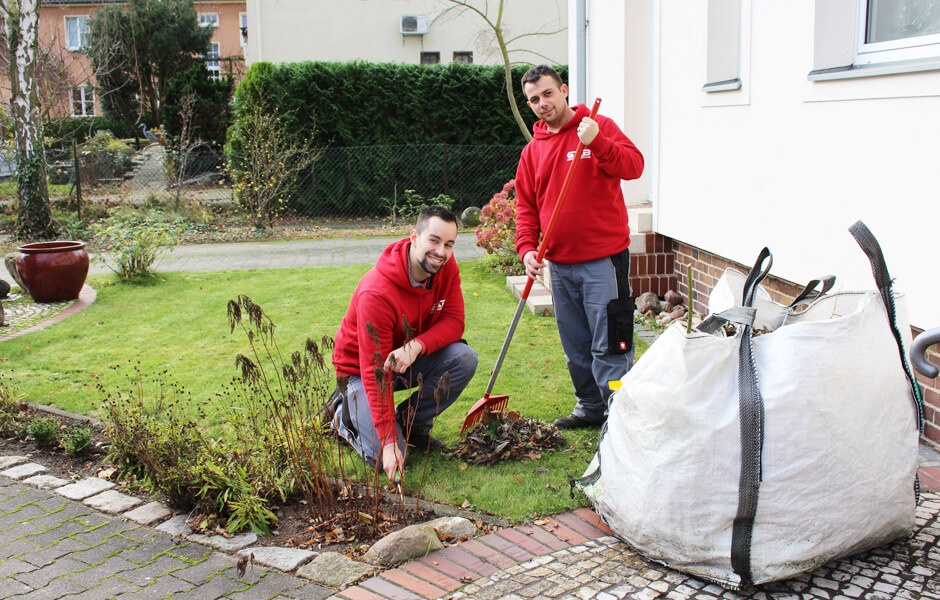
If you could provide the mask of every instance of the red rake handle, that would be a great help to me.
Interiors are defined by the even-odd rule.
[[[561,212],[561,208],[565,200],[576,169],[581,159],[584,147],[584,143],[579,141],[572,163],[569,168],[556,204],[551,215],[549,223],[543,236],[537,252],[536,261],[541,263],[547,250],[547,243],[551,236]],[[529,277],[521,297],[524,301],[528,296],[534,283],[534,279]],[[594,119],[598,111],[601,102],[601,98],[596,98],[588,118]]]
[[[584,147],[583,143],[579,141],[573,160],[569,168],[557,201],[537,252],[536,261],[541,262],[544,256],[548,243],[556,224],[576,169],[580,161]],[[526,302],[534,282],[533,278],[529,277],[527,281],[508,332],[487,386],[483,399],[488,399],[492,390]],[[597,97],[588,117],[593,119],[596,115],[600,105],[601,99]]]

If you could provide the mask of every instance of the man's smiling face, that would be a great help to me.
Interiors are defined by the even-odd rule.
[[[443,266],[453,255],[453,247],[456,240],[457,228],[455,223],[448,222],[438,217],[430,217],[420,230],[412,230],[411,237],[412,244],[409,253],[411,264],[411,275],[417,281],[424,281],[430,276],[440,271]]]

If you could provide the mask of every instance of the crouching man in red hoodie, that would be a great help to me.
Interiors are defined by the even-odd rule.
[[[477,354],[461,338],[464,331],[464,306],[458,266],[452,254],[457,234],[457,220],[455,214],[439,205],[423,210],[411,235],[388,246],[373,267],[360,280],[336,337],[332,359],[339,383],[328,407],[334,429],[369,463],[381,468],[392,481],[403,472],[407,444],[421,451],[440,449],[444,444],[430,435],[433,419],[456,400],[474,375],[478,363]],[[420,374],[420,386],[396,408],[392,391],[418,387]]]

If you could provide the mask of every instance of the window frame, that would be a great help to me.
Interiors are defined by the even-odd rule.
[[[419,57],[419,65],[432,65],[441,64],[441,53],[438,51],[421,51]],[[425,57],[433,58],[436,57],[436,62],[425,62]]]
[[[856,43],[854,65],[868,65],[909,60],[940,58],[940,33],[915,36],[880,42],[866,42],[867,37],[870,6],[869,0],[858,0],[858,7],[856,11]]]
[[[92,117],[96,115],[95,108],[95,96],[93,86],[89,85],[78,85],[71,88],[70,93],[71,115],[74,117]],[[76,105],[81,106],[81,113],[76,112]],[[74,95],[79,92],[79,99]],[[90,112],[87,110],[90,105]]]
[[[64,19],[66,50],[75,52],[85,50],[88,46],[88,42],[90,15],[65,15]],[[69,20],[75,20],[79,22],[78,33],[78,45],[73,46],[70,39]]]
[[[473,64],[473,51],[453,51],[452,62],[462,64]],[[470,61],[458,60],[458,56],[463,57],[469,58]]]
[[[861,0],[815,0],[814,14],[813,67],[806,77],[809,81],[818,82],[902,74],[940,70],[940,54],[920,58],[902,59],[895,55],[890,61],[883,55],[884,62],[859,63],[858,47],[860,34],[859,20],[867,24],[867,3],[864,15],[858,16],[862,8]]]
[[[218,28],[220,24],[220,18],[219,13],[215,12],[206,12],[204,13],[198,13],[197,15],[198,23],[200,27],[207,27]],[[203,23],[203,17],[214,17],[214,20],[209,20],[211,21]]]
[[[240,44],[242,48],[247,47],[248,39],[248,12],[239,12],[239,24]]]
[[[219,42],[209,42],[209,51],[205,56],[205,64],[208,71],[210,79],[217,80],[221,80],[222,76],[221,65],[221,48]]]

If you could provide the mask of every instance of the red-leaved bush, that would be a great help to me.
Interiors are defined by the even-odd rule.
[[[476,228],[477,244],[485,250],[488,254],[484,263],[494,270],[506,273],[520,273],[524,272],[514,248],[515,238],[515,216],[516,212],[515,181],[514,178],[505,184],[500,192],[496,193],[482,209],[480,220],[481,224]]]

